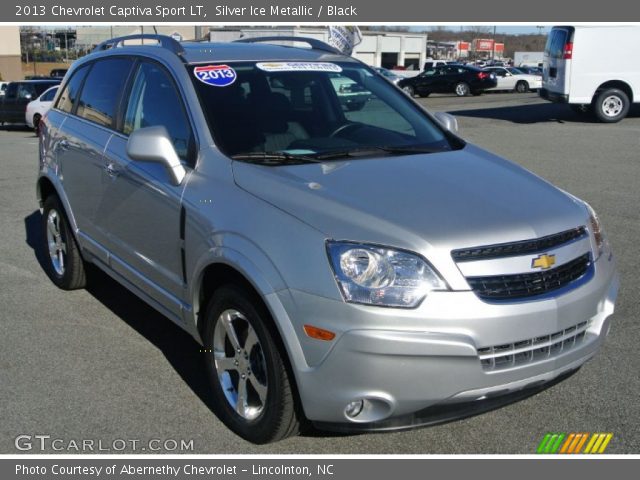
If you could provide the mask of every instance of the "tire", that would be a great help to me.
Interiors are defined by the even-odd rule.
[[[479,96],[483,94],[484,92],[481,90],[476,90],[471,92],[473,96]]]
[[[69,226],[68,219],[57,195],[50,195],[45,200],[43,208],[42,226],[43,240],[42,245],[47,273],[54,284],[64,290],[72,290],[84,288],[86,284],[86,274],[85,265],[75,238]]]
[[[413,98],[415,95],[415,90],[411,85],[407,85],[403,87],[402,88],[402,89],[408,96]]]
[[[294,388],[283,351],[278,346],[278,339],[274,338],[271,318],[263,305],[239,286],[227,285],[217,289],[210,300],[205,313],[205,329],[204,338],[206,370],[211,383],[216,412],[226,426],[246,440],[258,444],[273,442],[298,434],[302,415],[298,413]],[[240,400],[240,391],[244,391],[244,401]],[[231,340],[234,335],[236,340]]]
[[[455,85],[454,92],[455,94],[460,97],[468,96],[470,93],[470,88],[468,84],[464,82],[461,82]]]
[[[33,118],[33,124],[35,133],[38,137],[39,133],[39,125],[41,117],[41,115],[39,114],[35,114]]]
[[[521,81],[518,81],[515,87],[515,91],[518,93],[527,93],[529,90],[529,83],[523,80],[519,80]]]
[[[622,90],[616,89],[606,89],[597,94],[593,107],[596,118],[601,122],[610,123],[618,122],[626,116],[630,107],[630,102],[628,97]]]

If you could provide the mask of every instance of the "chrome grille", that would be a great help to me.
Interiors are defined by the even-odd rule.
[[[554,357],[577,346],[583,342],[586,334],[587,323],[586,321],[551,334],[507,344],[493,346],[478,349],[477,351],[483,370],[488,371],[502,370],[525,364],[532,363]]]
[[[452,255],[453,259],[457,262],[481,260],[538,253],[555,248],[580,238],[586,235],[586,229],[582,226],[573,229],[539,238],[535,239],[491,245],[453,250]]]
[[[559,289],[574,281],[579,279],[587,273],[591,265],[590,254],[586,253],[579,257],[555,268],[543,271],[530,273],[474,277],[467,277],[467,281],[474,292],[481,298],[489,300],[504,300],[530,297],[539,295]]]

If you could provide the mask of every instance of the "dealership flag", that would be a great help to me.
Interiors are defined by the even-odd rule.
[[[339,50],[346,55],[351,55],[355,46],[362,42],[362,36],[360,30],[357,26],[328,26],[329,34],[328,43]]]

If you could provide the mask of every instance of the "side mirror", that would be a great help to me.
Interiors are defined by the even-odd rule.
[[[160,163],[165,166],[171,179],[171,183],[176,186],[181,184],[186,174],[186,171],[179,159],[165,126],[153,126],[136,130],[130,134],[126,149],[127,154],[132,160]]]
[[[434,114],[434,115],[437,120],[449,131],[455,134],[459,133],[458,132],[458,123],[456,117],[447,113],[443,112],[438,112]]]

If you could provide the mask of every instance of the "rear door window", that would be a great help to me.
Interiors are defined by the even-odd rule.
[[[545,54],[552,58],[560,59],[563,57],[564,49],[565,45],[568,41],[569,32],[564,29],[552,29],[548,37],[547,42],[545,48]]]
[[[76,105],[79,91],[83,80],[89,70],[89,66],[83,66],[74,72],[72,77],[67,83],[58,100],[58,101],[55,107],[64,112],[71,113]]]
[[[98,124],[110,128],[114,127],[114,122],[123,86],[125,85],[133,63],[130,58],[117,57],[97,61],[93,66],[88,74],[81,92],[76,114],[81,117]]]

